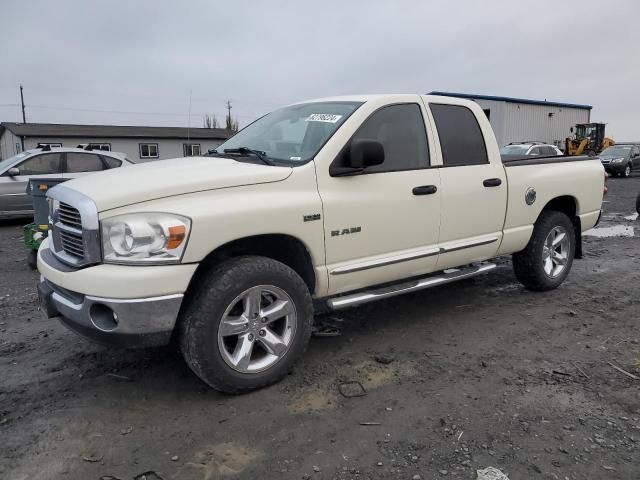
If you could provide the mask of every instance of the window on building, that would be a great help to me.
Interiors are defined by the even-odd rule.
[[[36,148],[60,148],[62,147],[62,143],[38,143]]]
[[[104,165],[99,155],[87,153],[67,153],[66,158],[66,172],[69,173],[91,172],[104,170]]]
[[[444,166],[458,166],[484,164],[488,163],[488,157],[482,132],[475,116],[471,110],[463,106],[439,104],[430,104],[441,146]]]
[[[184,155],[185,157],[192,156],[200,156],[201,154],[201,149],[200,144],[183,144],[183,149]]]
[[[140,154],[140,158],[158,158],[159,156],[158,143],[145,143],[139,144]]]
[[[90,150],[111,151],[111,147],[110,143],[92,143],[88,144],[88,146],[89,151]]]
[[[61,172],[61,153],[53,153],[40,155],[29,158],[17,167],[20,171],[20,175],[38,175],[55,174]]]
[[[425,127],[420,107],[415,104],[403,104],[384,107],[373,113],[353,136],[353,140],[358,139],[376,140],[383,145],[385,154],[384,162],[380,165],[368,167],[365,172],[370,173],[410,170],[425,168],[429,165],[429,154]]]
[[[18,142],[16,142],[15,145],[15,153],[17,154],[22,152],[21,144]]]

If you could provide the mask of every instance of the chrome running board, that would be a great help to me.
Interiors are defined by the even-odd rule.
[[[436,275],[383,287],[374,288],[374,289],[346,295],[330,298],[327,302],[329,308],[336,310],[354,306],[407,293],[425,289],[437,286],[472,277],[496,268],[496,264],[490,263],[482,263],[475,265],[462,268],[448,269]]]

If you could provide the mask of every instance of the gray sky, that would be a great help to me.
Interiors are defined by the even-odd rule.
[[[233,113],[243,125],[263,113],[284,104],[309,98],[354,93],[424,93],[434,90],[466,92],[592,104],[592,120],[608,122],[608,134],[619,140],[640,140],[640,4],[637,0],[601,2],[595,0],[513,1],[278,1],[258,2],[170,1],[3,0],[0,9],[0,121],[21,121],[18,84],[24,84],[27,121],[61,123],[103,123],[145,125],[187,125],[191,91],[191,126],[202,127],[202,113],[210,112],[223,121],[225,100],[232,99]]]

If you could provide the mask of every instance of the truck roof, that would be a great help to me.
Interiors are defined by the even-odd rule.
[[[426,98],[427,101],[435,103],[443,103],[444,100],[448,103],[463,105],[471,104],[478,105],[471,100],[454,97],[449,97],[440,95],[410,94],[393,94],[389,93],[387,94],[375,94],[349,95],[326,97],[311,99],[293,103],[292,105],[321,102],[365,102],[383,99],[388,97],[392,97],[396,98],[401,97],[407,97],[408,100],[415,98],[416,95]]]

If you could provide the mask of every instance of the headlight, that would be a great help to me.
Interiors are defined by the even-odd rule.
[[[611,163],[621,163],[626,159],[622,158],[616,158],[611,160]]]
[[[106,219],[101,222],[101,227],[103,250],[103,258],[105,263],[132,263],[139,264],[176,263],[180,261],[186,245],[190,229],[191,222],[189,218],[180,215],[160,213],[140,213],[136,214],[127,214]]]

